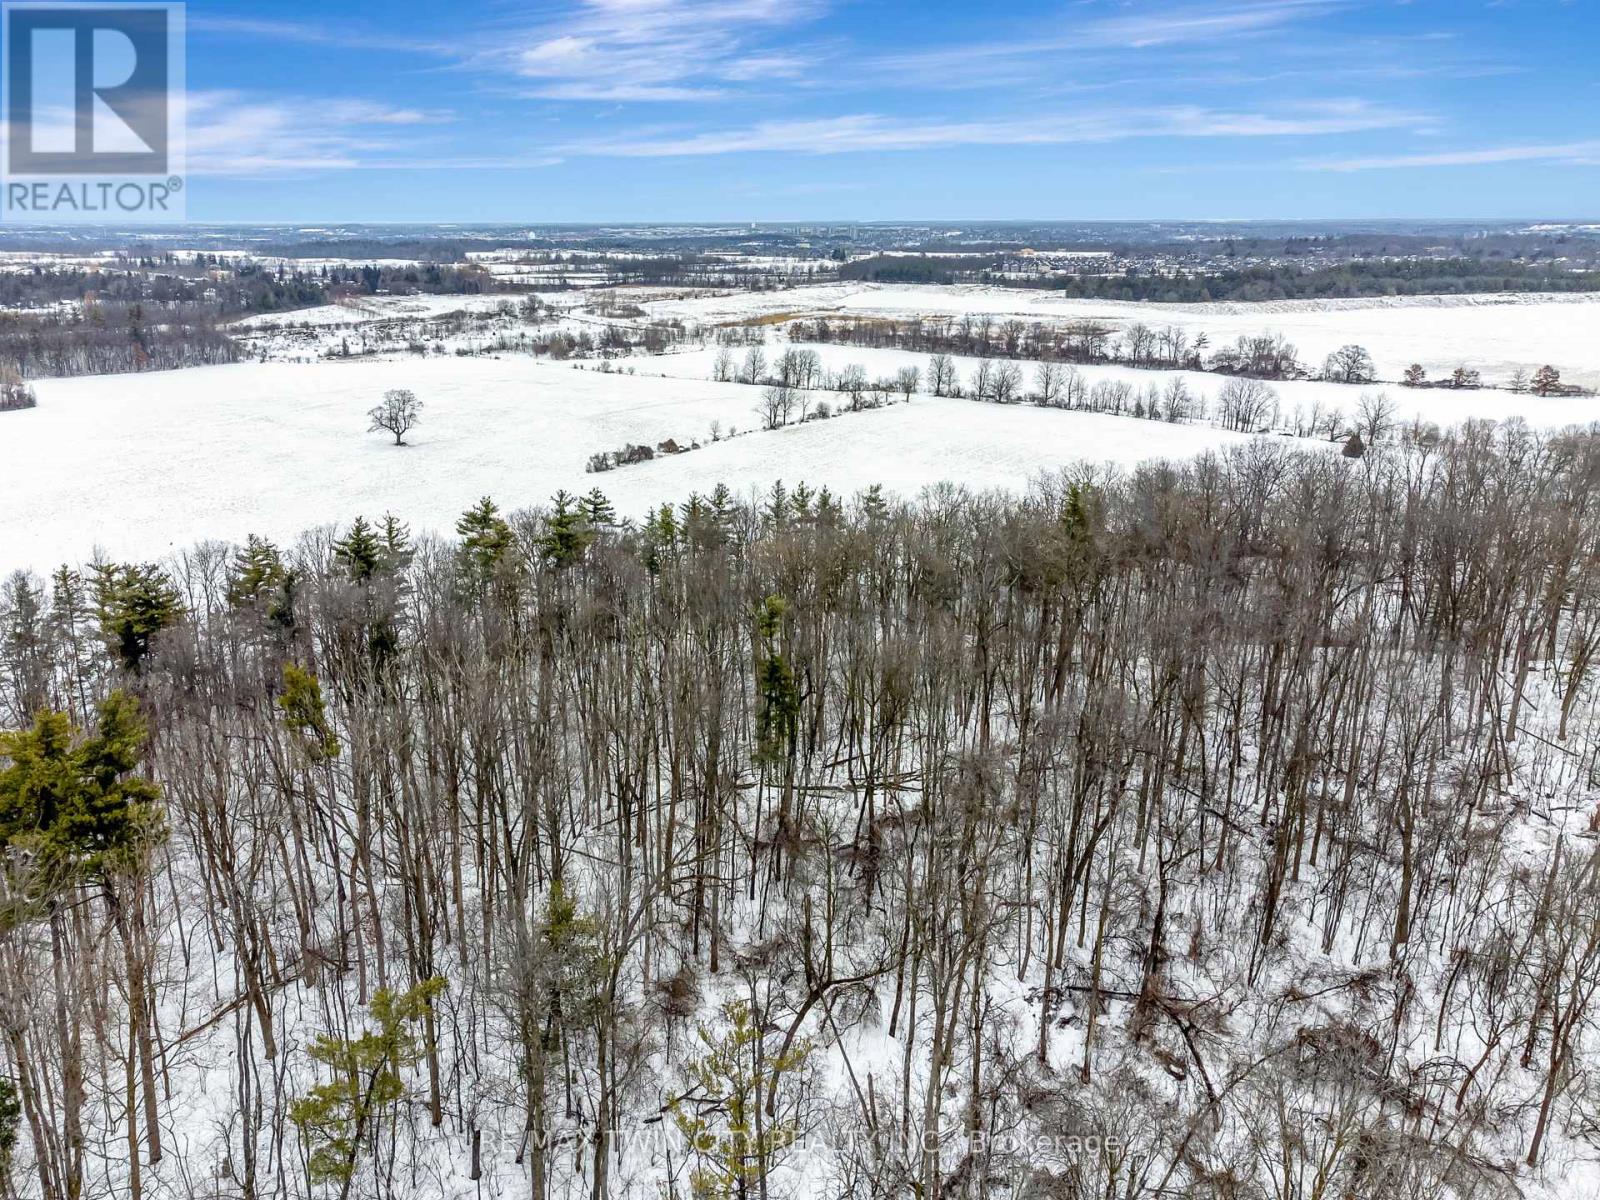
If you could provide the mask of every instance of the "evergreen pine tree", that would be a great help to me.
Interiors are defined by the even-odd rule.
[[[400,994],[389,988],[378,989],[369,1007],[376,1024],[353,1039],[321,1034],[307,1051],[313,1060],[329,1070],[332,1078],[289,1104],[289,1116],[311,1148],[309,1167],[312,1182],[339,1183],[341,1198],[350,1195],[360,1152],[367,1147],[385,1116],[396,1108],[407,1094],[402,1073],[420,1063],[428,1050],[415,1034],[415,1027],[425,1019],[434,999],[444,991],[445,980],[435,976]]]
[[[788,492],[781,480],[776,480],[769,490],[763,516],[763,524],[770,528],[783,528],[789,523],[790,507]]]
[[[10,674],[17,712],[25,716],[45,706],[50,674],[49,620],[42,591],[28,573],[19,571],[12,575],[0,591],[0,647],[5,651],[0,660],[10,665]]]
[[[782,597],[768,596],[757,611],[757,631],[761,641],[761,651],[757,660],[756,684],[760,705],[757,716],[756,757],[760,763],[769,764],[781,761],[793,747],[799,712],[799,699],[793,670],[778,645],[788,607]]]
[[[143,758],[147,734],[135,698],[117,689],[99,705],[96,734],[84,738],[64,713],[42,709],[30,729],[0,735],[0,757],[11,764],[0,772],[0,856],[17,849],[32,879],[13,885],[12,891],[41,896],[129,864],[141,849],[159,840],[165,832],[156,784],[132,774]]]
[[[94,584],[97,616],[103,639],[125,669],[137,672],[150,652],[152,637],[179,622],[184,614],[178,591],[164,571],[151,564],[131,565],[108,564],[96,566]]]
[[[245,546],[234,555],[228,591],[229,603],[237,608],[255,601],[280,581],[284,573],[281,556],[275,544],[250,533]]]
[[[615,524],[616,520],[616,509],[597,485],[579,501],[579,506],[590,527],[596,529]]]
[[[826,528],[837,528],[843,513],[842,505],[828,487],[824,487],[817,493],[816,508],[816,520],[819,527]]]
[[[367,583],[379,571],[385,560],[385,549],[383,541],[363,517],[358,516],[354,521],[347,535],[333,544],[334,556],[351,581],[357,583]]]
[[[859,504],[869,523],[876,524],[886,519],[888,514],[888,505],[884,497],[882,484],[874,483],[860,494]]]
[[[85,584],[80,574],[63,565],[52,574],[49,623],[56,640],[67,652],[67,673],[78,693],[81,706],[86,709],[88,705],[85,686],[85,679],[92,661],[90,629],[93,615],[89,605]]]
[[[795,488],[790,497],[790,503],[796,519],[802,523],[809,523],[813,515],[812,506],[816,494],[814,490],[807,486],[802,480]]]
[[[593,539],[593,535],[580,505],[571,495],[563,490],[552,499],[556,509],[547,520],[546,530],[540,541],[540,551],[544,558],[558,567],[566,567],[578,562]]]
[[[457,521],[455,528],[462,541],[458,551],[461,572],[470,590],[479,591],[486,587],[502,567],[513,544],[512,530],[501,516],[497,507],[486,495]]]
[[[812,1050],[811,1042],[801,1039],[783,1049],[766,1046],[767,1034],[745,1000],[727,1003],[721,1010],[729,1031],[719,1036],[703,1025],[697,1030],[707,1052],[688,1069],[692,1083],[689,1095],[673,1100],[670,1107],[676,1122],[700,1164],[690,1177],[693,1200],[724,1200],[767,1192],[763,1184],[786,1150],[799,1139],[800,1123],[786,1114],[763,1121],[759,1111],[769,1093],[777,1095],[785,1079],[801,1070]]]
[[[236,608],[254,607],[267,620],[286,628],[294,625],[294,596],[296,580],[295,574],[284,565],[279,551],[273,543],[252,534],[248,536],[246,545],[234,557],[228,589],[229,604]]]
[[[15,1082],[11,1078],[0,1077],[0,1195],[11,1195],[11,1167],[21,1122],[22,1107]]]
[[[719,482],[710,494],[709,503],[718,526],[726,533],[730,531],[734,516],[735,504],[732,492],[725,483]]]
[[[337,757],[341,749],[339,740],[332,730],[328,720],[320,683],[315,675],[290,661],[283,665],[283,688],[276,701],[282,712],[285,726],[294,734],[299,745],[310,761],[320,763]]]
[[[386,512],[380,525],[380,536],[382,544],[381,568],[385,574],[400,575],[410,566],[415,552],[412,545],[409,526],[391,513]]]
[[[711,509],[707,501],[697,493],[691,493],[688,501],[679,507],[680,519],[685,541],[693,547],[702,549],[715,545],[718,540]]]
[[[658,574],[664,562],[675,553],[679,534],[677,521],[671,504],[664,504],[658,509],[653,511],[646,519],[643,530],[645,545],[644,559],[647,570],[653,575]]]
[[[573,1033],[589,1025],[601,1013],[608,960],[602,948],[598,924],[581,914],[560,881],[553,882],[543,918],[518,938],[506,976],[512,998],[517,1041],[521,1050],[521,1071],[528,1098],[527,1127],[541,1135],[547,1130],[547,1084],[553,1059],[568,1047]],[[537,1182],[544,1172],[542,1136],[535,1148],[534,1178]],[[536,1183],[534,1195],[544,1194]]]

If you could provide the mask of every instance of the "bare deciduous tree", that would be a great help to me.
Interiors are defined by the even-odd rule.
[[[420,414],[423,404],[410,389],[391,389],[385,393],[382,404],[371,409],[368,414],[370,422],[368,432],[382,431],[393,434],[395,446],[404,445],[405,434],[420,423]]]

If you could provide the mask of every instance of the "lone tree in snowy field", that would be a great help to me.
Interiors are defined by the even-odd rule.
[[[404,435],[419,423],[422,403],[410,389],[393,389],[385,393],[383,403],[371,409],[368,413],[371,423],[367,432],[384,431],[393,434],[395,446],[405,445]]]
[[[1532,377],[1531,389],[1534,394],[1541,396],[1548,396],[1560,392],[1562,388],[1560,373],[1554,366],[1546,365],[1538,369]]]

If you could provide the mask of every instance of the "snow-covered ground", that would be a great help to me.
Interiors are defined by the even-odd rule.
[[[246,364],[137,375],[40,381],[38,408],[4,415],[0,437],[0,571],[26,566],[41,571],[89,559],[97,546],[119,560],[158,558],[204,539],[240,540],[252,532],[288,540],[309,527],[392,511],[422,530],[449,530],[460,513],[486,493],[509,509],[545,502],[555,491],[602,487],[626,516],[725,483],[739,493],[766,488],[777,478],[849,493],[875,482],[906,495],[945,480],[978,489],[1025,487],[1032,478],[1075,461],[1129,465],[1150,459],[1185,456],[1245,439],[1219,430],[1114,417],[928,398],[773,432],[758,430],[759,387],[608,373],[524,357]],[[584,471],[589,455],[635,443],[709,441],[713,421],[742,433],[702,449],[596,475]],[[422,422],[402,449],[367,429],[366,411],[397,386],[412,388],[425,404]]]
[[[311,526],[393,511],[421,530],[447,530],[461,510],[485,493],[511,509],[600,484],[626,515],[724,483],[742,492],[800,480],[846,493],[876,482],[904,494],[944,481],[980,488],[1015,488],[1073,461],[1119,464],[1190,455],[1238,439],[1216,428],[931,398],[774,432],[759,431],[760,387],[711,382],[717,347],[695,343],[660,355],[623,355],[608,374],[597,360],[562,363],[520,352],[556,334],[599,339],[607,327],[674,318],[704,328],[773,314],[946,315],[964,312],[1066,320],[1091,315],[1206,330],[1214,346],[1241,332],[1282,331],[1308,359],[1349,340],[1366,343],[1387,378],[1415,358],[1438,372],[1461,361],[1484,370],[1553,361],[1571,378],[1600,377],[1600,306],[1586,298],[1525,298],[1522,303],[1433,301],[1184,306],[1094,304],[996,288],[887,287],[840,284],[736,295],[655,288],[553,293],[531,323],[514,296],[387,296],[244,320],[232,326],[251,356],[276,360],[171,373],[38,381],[39,408],[0,416],[0,569],[84,561],[98,548],[118,559],[156,558],[209,538],[239,540],[252,531],[287,540]],[[1420,390],[1385,386],[1400,415],[1448,426],[1469,418],[1522,418],[1542,429],[1600,420],[1595,397],[1541,398],[1502,389]],[[1368,388],[1306,381],[1278,384],[1282,430],[1324,429],[1329,415],[1354,416]],[[365,431],[367,410],[392,387],[412,387],[426,405],[423,422],[402,450]],[[828,372],[859,363],[872,380],[927,363],[927,355],[846,345],[813,345]],[[591,454],[670,439],[704,448],[599,475],[584,472]],[[1167,384],[1174,372],[1084,366],[1085,382],[1121,381],[1140,392]],[[1213,399],[1224,382],[1217,375],[1185,372],[1192,396]],[[769,365],[793,329],[780,319],[767,329]],[[968,387],[978,360],[958,360],[960,381]],[[1035,364],[1023,363],[1025,393],[1034,387]]]
[[[1048,292],[978,286],[909,286],[839,283],[764,292],[711,295],[649,304],[650,314],[723,324],[781,312],[799,317],[829,314],[894,317],[984,315],[1041,322],[1102,318],[1121,328],[1133,323],[1180,326],[1194,335],[1205,331],[1213,348],[1267,330],[1280,332],[1299,348],[1303,361],[1316,368],[1331,351],[1352,342],[1370,350],[1382,377],[1397,380],[1408,365],[1419,362],[1434,377],[1464,365],[1480,370],[1488,382],[1504,382],[1518,369],[1530,372],[1545,364],[1556,365],[1570,382],[1600,386],[1600,297],[1577,295],[1430,297],[1336,301],[1290,301],[1262,304],[1230,303],[1179,305],[1073,300]]]
[[[406,319],[430,319],[454,313],[498,312],[503,307],[515,308],[520,298],[514,295],[443,295],[377,296],[279,313],[265,313],[239,319],[228,326],[234,332],[303,327],[352,327],[382,321]]]

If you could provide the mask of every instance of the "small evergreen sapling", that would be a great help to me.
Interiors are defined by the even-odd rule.
[[[727,1003],[721,1011],[730,1028],[720,1037],[701,1025],[697,1033],[708,1051],[688,1069],[692,1084],[687,1094],[671,1101],[673,1118],[699,1164],[690,1176],[694,1200],[728,1200],[767,1190],[761,1185],[802,1132],[792,1105],[774,1118],[764,1117],[763,1097],[780,1092],[784,1081],[802,1069],[813,1048],[808,1040],[795,1041],[787,1050],[767,1050],[764,1033],[747,1002],[740,1000]]]
[[[336,758],[340,752],[341,746],[328,721],[320,683],[315,675],[291,662],[286,662],[283,667],[283,690],[277,698],[285,726],[289,729],[310,762],[319,763]]]
[[[377,1025],[350,1039],[321,1034],[307,1051],[312,1059],[328,1069],[332,1078],[291,1103],[288,1113],[310,1150],[308,1166],[312,1183],[338,1183],[341,1200],[350,1194],[360,1153],[369,1143],[378,1124],[399,1105],[407,1093],[403,1074],[421,1062],[429,1049],[414,1032],[446,985],[444,978],[433,977],[400,994],[386,987],[374,993],[369,1009]]]

